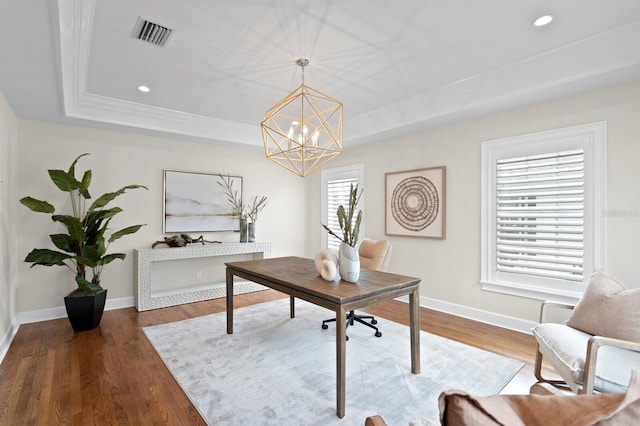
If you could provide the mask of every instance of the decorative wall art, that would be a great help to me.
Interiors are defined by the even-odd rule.
[[[385,197],[386,201],[385,214],[385,235],[407,236],[424,238],[445,239],[445,190],[446,166],[385,173]]]
[[[170,233],[233,231],[239,231],[239,217],[228,200],[219,182],[221,178],[218,174],[197,173],[169,170],[164,170],[163,233]],[[242,199],[242,177],[230,176],[232,188],[238,193],[238,199]]]

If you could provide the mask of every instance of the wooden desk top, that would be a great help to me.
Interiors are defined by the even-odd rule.
[[[227,267],[246,279],[256,278],[268,281],[273,284],[278,284],[291,289],[336,303],[343,304],[360,299],[388,295],[397,291],[402,291],[418,285],[421,280],[417,278],[365,269],[361,269],[360,275],[356,284],[337,279],[333,281],[327,281],[321,278],[316,270],[314,260],[297,257],[281,257],[225,263]]]

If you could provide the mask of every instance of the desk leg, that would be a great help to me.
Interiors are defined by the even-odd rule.
[[[295,300],[294,296],[290,296],[290,318],[295,318]]]
[[[346,371],[346,311],[341,307],[336,310],[336,340],[337,374],[337,416],[342,419],[345,415]]]
[[[410,321],[410,330],[411,352],[411,359],[412,373],[416,374],[420,374],[420,322],[419,291],[418,288],[409,295]]]
[[[227,325],[227,334],[233,334],[233,275],[227,267],[226,272],[226,303]]]

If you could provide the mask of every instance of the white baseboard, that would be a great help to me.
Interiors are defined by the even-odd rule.
[[[18,324],[25,324],[63,318],[67,317],[65,306],[59,306],[57,307],[37,310],[22,312],[18,314]],[[107,299],[105,306],[105,311],[129,307],[134,306],[134,299],[132,295],[127,297],[112,299]]]
[[[535,322],[526,320],[466,306],[421,296],[420,299],[420,306],[441,312],[500,327],[527,334],[531,334],[531,328],[538,324]],[[408,303],[408,295],[397,299]]]
[[[442,312],[485,323],[520,332],[528,334],[531,334],[531,328],[537,324],[536,322],[469,307],[457,304],[429,298],[422,296],[420,299],[420,306]],[[23,312],[18,314],[18,323],[23,324],[44,321],[66,317],[66,311],[64,305],[59,307]],[[105,306],[105,310],[111,310],[135,306],[133,296],[115,299],[108,299]],[[408,303],[408,297],[406,296],[397,299]]]
[[[7,332],[0,341],[0,364],[2,363],[14,338],[17,333],[19,326],[17,323],[13,323]]]

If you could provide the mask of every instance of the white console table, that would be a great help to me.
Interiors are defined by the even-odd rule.
[[[253,254],[253,260],[271,257],[271,244],[267,242],[260,243],[207,243],[203,245],[198,243],[191,244],[185,247],[173,248],[145,249],[138,249],[134,250],[135,260],[135,286],[134,293],[135,305],[138,311],[142,311],[215,298],[223,297],[227,294],[224,282],[210,288],[199,289],[187,288],[181,291],[175,291],[170,294],[152,294],[151,270],[153,262],[163,262],[184,259]],[[234,288],[234,293],[241,293],[260,290],[265,287],[251,282],[240,282]]]

